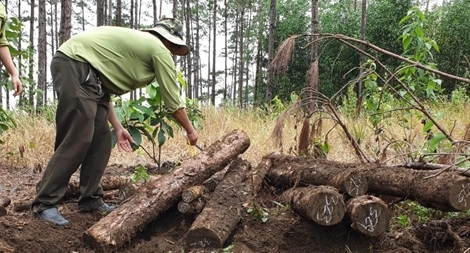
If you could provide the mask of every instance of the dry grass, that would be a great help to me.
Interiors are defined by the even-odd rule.
[[[276,145],[271,136],[276,123],[276,117],[252,110],[246,111],[235,109],[217,109],[213,107],[204,107],[202,110],[206,120],[201,121],[203,128],[198,130],[199,136],[199,144],[202,148],[207,147],[226,134],[234,129],[241,129],[247,133],[250,138],[251,144],[249,148],[242,156],[256,166],[264,155],[274,152],[282,152]],[[55,131],[55,125],[41,117],[30,117],[26,115],[16,114],[15,118],[19,127],[4,132],[0,137],[5,143],[0,146],[1,152],[0,163],[8,166],[32,168],[46,165],[53,151]],[[425,141],[421,125],[418,119],[410,119],[406,129],[393,119],[389,119],[383,130],[386,135],[393,137],[393,141],[406,139],[413,145],[404,145],[399,149],[390,147],[386,153],[386,159],[396,162],[407,157],[399,156],[400,152],[404,153],[419,149]],[[354,120],[345,118],[344,121],[355,138],[361,138],[360,146],[372,160],[379,159],[378,153],[388,144],[386,140],[377,141],[372,129],[365,119]],[[344,134],[337,128],[331,130],[334,123],[330,120],[325,120],[323,127],[323,137],[328,132],[328,139],[331,149],[327,156],[331,160],[343,162],[359,162]],[[186,143],[183,135],[184,131],[174,126],[175,132],[175,137],[167,140],[163,147],[161,161],[182,161],[190,157],[190,150]],[[470,108],[462,108],[462,110],[449,111],[445,118],[440,121],[456,140],[464,139],[469,119],[458,112],[464,112]],[[146,153],[140,150],[130,154],[114,148],[112,152],[109,164],[115,164],[132,165],[153,163]],[[293,118],[286,118],[283,130],[283,152],[288,154],[290,147],[297,147],[296,140],[300,126],[296,131]],[[144,147],[151,152],[151,146],[144,142]],[[196,154],[201,151],[194,148]]]

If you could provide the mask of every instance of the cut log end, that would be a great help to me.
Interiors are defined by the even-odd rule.
[[[187,243],[188,247],[195,248],[219,248],[223,246],[223,244],[221,238],[211,230],[203,228],[197,228],[199,229],[194,229],[189,231],[187,237]]]
[[[462,211],[469,210],[470,208],[470,183],[466,181],[467,182],[458,182],[451,186],[449,190],[449,196],[448,196],[450,204],[457,211]]]
[[[342,195],[335,193],[323,192],[311,199],[311,204],[313,207],[308,215],[313,221],[320,225],[327,226],[338,224],[343,218],[345,214],[345,206]]]
[[[371,237],[375,237],[381,235],[385,232],[388,227],[391,216],[390,212],[387,207],[385,203],[380,199],[376,197],[372,196],[361,196],[360,198],[352,199],[348,202],[347,211],[350,217],[351,221],[351,227],[355,230],[361,233]]]
[[[209,192],[209,190],[204,186],[200,185],[196,185],[196,186],[191,187],[183,191],[181,196],[183,201],[189,203],[195,200]]]
[[[352,175],[348,178],[350,179],[345,180],[344,185],[345,191],[348,195],[353,197],[358,196],[365,195],[368,190],[368,184],[366,179],[364,176],[357,174],[350,174]]]

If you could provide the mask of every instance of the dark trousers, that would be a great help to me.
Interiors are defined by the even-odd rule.
[[[102,198],[103,192],[100,181],[109,160],[111,148],[111,135],[108,120],[110,96],[102,91],[98,78],[90,64],[73,60],[61,52],[57,52],[51,62],[51,71],[54,87],[57,91],[58,101],[56,117],[56,137],[54,153],[51,158],[42,177],[38,192],[31,207],[33,212],[40,212],[57,205],[64,196],[71,176],[80,166],[80,196],[78,202],[79,210],[87,211],[92,210],[104,203]]]

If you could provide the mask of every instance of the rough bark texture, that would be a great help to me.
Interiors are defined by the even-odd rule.
[[[368,192],[404,198],[413,200],[424,206],[444,211],[462,211],[470,209],[470,179],[452,171],[439,173],[435,171],[417,170],[401,167],[396,167],[382,166],[374,164],[345,164],[328,161],[305,158],[301,157],[283,156],[278,155],[272,158],[273,165],[267,177],[270,183],[277,186],[282,185],[295,185],[301,183],[308,183],[316,185],[329,185],[338,187],[338,181],[332,180],[333,175],[328,175],[328,170],[333,174],[337,174],[345,170],[366,180]],[[355,191],[347,190],[354,195]],[[309,167],[304,165],[309,163]]]
[[[400,197],[413,200],[424,206],[444,211],[462,211],[470,209],[470,179],[455,172],[445,172],[438,175],[436,171],[415,170],[398,167],[380,167],[368,165],[366,166],[358,166],[369,183],[369,191],[376,193]]]
[[[87,230],[82,237],[84,241],[98,251],[105,252],[111,252],[130,240],[136,233],[144,228],[146,224],[154,220],[161,214],[177,203],[180,200],[182,191],[194,185],[201,184],[215,173],[221,170],[249,147],[250,143],[249,137],[242,130],[235,130],[213,144],[190,160],[185,161],[181,166],[170,174],[166,174],[157,180],[149,182],[144,186],[139,188],[137,192],[115,210],[109,214]]]
[[[368,236],[375,237],[383,234],[387,229],[391,218],[391,214],[387,206],[381,199],[374,196],[366,195],[355,197],[347,201],[346,210],[346,215],[350,220],[352,228],[357,231]]]
[[[218,248],[222,247],[224,243],[233,231],[241,218],[239,214],[244,208],[243,205],[252,193],[252,183],[250,179],[247,175],[251,170],[251,166],[248,161],[238,158],[230,166],[224,177],[212,194],[205,207],[193,223],[187,234],[186,241],[189,247],[202,248]]]
[[[267,178],[270,184],[278,186],[289,187],[299,185],[330,185],[351,196],[357,196],[364,195],[367,191],[368,187],[368,183],[364,176],[360,174],[360,172],[341,165],[323,160],[311,159],[303,157],[297,157],[278,155],[265,156],[272,160],[272,167],[267,176]]]
[[[260,189],[264,180],[266,175],[271,168],[272,167],[272,163],[270,159],[268,158],[263,157],[261,161],[253,171],[252,174],[253,196],[254,194],[255,196]]]
[[[280,197],[282,201],[290,205],[297,213],[306,218],[311,220],[320,225],[327,226],[338,224],[343,218],[345,214],[345,205],[343,197],[336,188],[329,186],[308,186],[306,187],[302,187],[292,188],[284,192]]]

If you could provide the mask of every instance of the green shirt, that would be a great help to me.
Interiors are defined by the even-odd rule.
[[[157,37],[147,32],[140,31],[122,27],[100,26],[82,32],[72,37],[60,46],[58,50],[75,60],[90,63],[95,69],[99,71],[103,86],[112,94],[120,95],[157,81],[160,86],[162,97],[166,106],[171,113],[181,108],[185,107],[185,103],[179,94],[179,87],[176,76],[175,65],[171,53]]]
[[[0,46],[8,46],[9,44],[7,40],[5,30],[6,30],[7,16],[6,10],[4,5],[1,1],[0,4]]]

